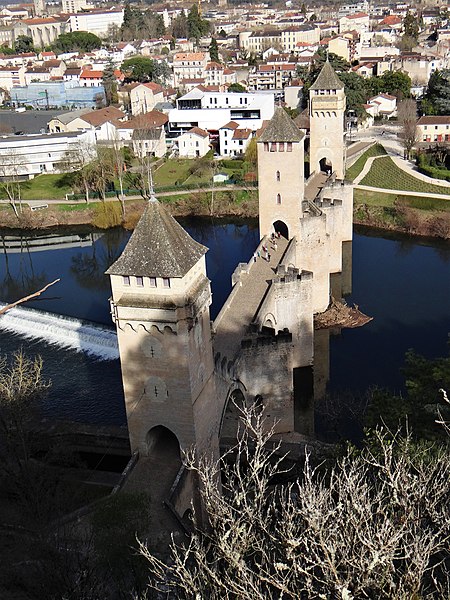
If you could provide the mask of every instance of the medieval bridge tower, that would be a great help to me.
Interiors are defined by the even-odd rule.
[[[304,136],[282,108],[278,108],[258,141],[260,253],[246,263],[239,264],[233,276],[233,289],[214,323],[210,323],[211,294],[205,260],[206,248],[192,239],[153,196],[121,256],[108,270],[112,288],[111,311],[117,330],[126,408],[131,448],[145,458],[150,455],[160,433],[169,432],[183,451],[194,444],[199,451],[218,454],[220,431],[229,402],[237,393],[245,403],[260,402],[277,422],[277,433],[313,433],[313,425],[295,429],[295,381],[297,372],[297,389],[305,388],[300,376],[313,367],[315,356],[314,314],[325,310],[330,302],[332,276],[341,276],[345,269],[345,247],[351,249],[353,198],[352,187],[344,182],[345,156],[343,127],[345,106],[343,86],[327,61],[311,90],[311,177],[304,182]],[[270,245],[270,235],[275,232],[283,236],[269,261],[264,259],[262,245]],[[306,392],[309,415],[314,413]]]
[[[193,240],[171,215],[152,197],[121,256],[107,271],[110,276],[112,289],[111,310],[117,330],[128,426],[132,451],[138,450],[141,456],[148,456],[161,430],[174,434],[182,450],[194,445],[201,451],[217,451],[218,439],[213,360],[209,308],[211,301],[210,283],[206,275],[205,255],[208,249]]]
[[[345,170],[344,121],[346,105],[346,99],[344,91],[344,84],[339,79],[328,61],[326,61],[319,75],[310,88],[309,108],[310,128],[310,172],[324,171],[330,173],[335,173],[338,180],[344,180]]]

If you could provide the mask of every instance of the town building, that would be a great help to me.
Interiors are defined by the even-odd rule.
[[[205,79],[207,65],[210,60],[208,52],[183,52],[181,53],[176,53],[173,58],[173,74],[174,86],[176,87],[180,86],[183,80],[198,79]]]
[[[434,145],[437,143],[450,142],[450,115],[440,116],[435,115],[433,116],[421,116],[417,123],[418,135],[418,140],[421,147],[426,147],[427,144]]]
[[[195,158],[205,156],[210,149],[209,133],[208,132],[197,127],[194,127],[183,133],[177,138],[178,151],[180,158]]]
[[[255,131],[261,128],[262,124],[273,116],[274,108],[274,94],[252,93],[224,93],[204,91],[196,88],[176,100],[176,107],[169,112],[168,137],[176,137],[194,127],[198,127],[209,132],[212,139],[218,139],[218,130],[231,121],[237,122],[240,128],[247,128]]]
[[[4,136],[0,136],[0,177],[26,177],[30,178],[45,173],[57,173],[67,171],[70,162],[68,156],[76,151],[83,152],[85,156],[95,157],[95,138],[93,132],[84,132],[71,132]]]

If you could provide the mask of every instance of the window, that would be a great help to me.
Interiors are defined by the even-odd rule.
[[[130,285],[130,277],[128,276],[123,276],[123,285],[128,286]]]
[[[136,285],[139,287],[143,287],[144,285],[143,277],[139,276],[137,276],[136,279]]]
[[[277,204],[280,205],[281,203],[281,194],[277,194]]]
[[[280,171],[277,171],[276,174],[276,181],[278,181],[279,183],[280,179]]]
[[[287,142],[287,152],[292,152],[292,142]]]
[[[264,151],[267,151],[265,152],[269,151],[269,144],[266,142],[264,142]]]
[[[157,287],[157,281],[155,277],[150,277],[149,279],[150,287]]]
[[[277,144],[275,143],[271,143],[270,147],[270,151],[272,152],[276,152],[277,150]]]
[[[170,278],[163,278],[163,287],[168,288],[172,287],[170,285]]]
[[[284,152],[285,146],[285,144],[283,143],[279,143],[279,147],[278,148],[279,152]]]

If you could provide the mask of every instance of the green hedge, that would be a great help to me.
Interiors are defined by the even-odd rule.
[[[443,180],[450,181],[450,172],[449,170],[431,166],[427,165],[423,165],[418,167],[418,171],[423,174],[430,177],[437,179]]]

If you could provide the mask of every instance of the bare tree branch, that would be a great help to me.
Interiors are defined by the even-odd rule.
[[[59,278],[48,284],[41,289],[12,303],[7,305],[0,309],[0,315],[4,314],[16,306],[32,299],[39,296],[44,292],[51,286],[55,284],[61,280]]]

